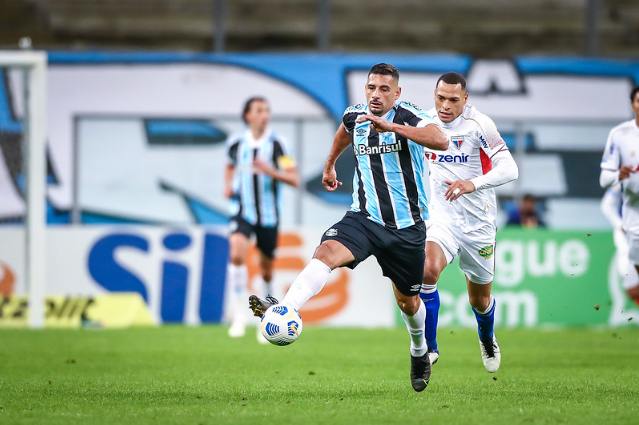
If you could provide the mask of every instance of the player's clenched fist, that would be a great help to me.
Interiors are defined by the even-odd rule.
[[[330,169],[324,170],[322,180],[323,185],[327,191],[335,191],[338,187],[342,185],[342,182],[338,181],[336,176],[336,172],[334,168]]]
[[[624,165],[619,168],[619,181],[629,178],[631,174],[632,173],[636,172],[636,167],[634,166],[628,165]]]

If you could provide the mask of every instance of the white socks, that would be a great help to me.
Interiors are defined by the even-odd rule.
[[[488,306],[486,310],[482,312],[476,310],[478,314],[482,315],[486,315],[493,307],[495,303],[495,299],[493,295],[491,293],[490,297],[490,301]]]
[[[303,304],[307,302],[312,297],[318,294],[322,289],[330,276],[331,270],[326,264],[319,260],[314,258],[309,263],[302,271],[294,281],[283,300],[282,303],[299,310]],[[422,329],[424,320],[422,319]]]
[[[424,303],[419,299],[419,308],[416,314],[412,316],[409,316],[402,311],[401,314],[406,324],[409,333],[411,337],[411,346],[410,351],[412,356],[419,357],[425,355],[428,349],[424,335],[425,329],[426,309]]]
[[[422,284],[421,293],[428,294],[430,294],[436,291],[437,289],[437,284],[431,285]]]
[[[229,262],[227,269],[227,278],[228,286],[231,291],[231,304],[233,311],[233,320],[239,320],[246,321],[246,310],[248,295],[247,296],[248,274],[248,270],[246,265],[237,266]]]

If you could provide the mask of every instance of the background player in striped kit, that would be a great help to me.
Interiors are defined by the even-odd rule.
[[[431,196],[429,207],[431,213],[426,244],[426,256],[421,296],[425,303],[427,312],[425,329],[432,363],[439,358],[436,336],[439,302],[437,287],[440,274],[446,266],[459,257],[459,264],[466,277],[469,299],[477,320],[480,348],[484,365],[487,371],[496,372],[500,364],[501,354],[494,332],[495,298],[490,294],[494,273],[494,256],[497,200],[493,188],[516,179],[518,175],[518,168],[505,143],[492,120],[467,103],[466,80],[458,73],[446,73],[438,79],[435,91],[435,107],[429,112],[450,138],[451,142],[446,152],[442,153],[426,150],[425,155],[430,161],[430,174]]]
[[[269,129],[270,111],[266,99],[259,97],[253,97],[246,102],[243,112],[243,118],[249,128],[240,135],[231,136],[227,142],[229,162],[225,174],[225,195],[231,199],[231,213],[230,260],[227,273],[227,285],[232,293],[233,318],[229,333],[231,337],[244,337],[246,324],[249,317],[245,304],[247,294],[248,272],[245,262],[252,235],[256,237],[257,247],[260,253],[260,266],[263,292],[267,296],[271,291],[270,287],[273,271],[273,263],[277,241],[280,205],[280,182],[299,187],[299,177],[294,161],[288,154],[285,144],[279,136]],[[257,327],[257,338],[262,344],[267,342]]]
[[[337,130],[323,174],[323,185],[330,192],[342,184],[337,179],[335,164],[342,152],[352,144],[356,158],[356,172],[354,176],[353,204],[343,219],[326,231],[312,259],[292,284],[282,304],[297,309],[323,288],[333,269],[344,266],[352,268],[371,255],[375,256],[384,274],[392,280],[396,300],[411,336],[411,384],[416,391],[425,390],[430,377],[430,366],[424,335],[425,308],[419,297],[424,258],[425,228],[422,215],[428,216],[427,203],[423,182],[423,146],[442,150],[448,148],[448,138],[425,112],[411,104],[397,101],[401,93],[398,70],[393,66],[384,63],[373,66],[369,72],[365,86],[367,103],[349,107],[344,113],[343,122]],[[252,295],[249,303],[258,317],[277,300],[271,299],[264,301]]]
[[[630,94],[631,106],[635,115],[634,119],[622,123],[611,130],[608,138],[601,165],[600,184],[604,189],[620,184],[623,201],[622,212],[622,226],[628,245],[628,257],[630,264],[634,265],[635,269],[639,272],[639,176],[638,172],[639,166],[639,86],[635,86]],[[627,294],[635,303],[639,304],[639,284],[630,282],[624,284]]]

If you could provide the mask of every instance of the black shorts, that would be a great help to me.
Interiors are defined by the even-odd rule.
[[[424,269],[426,228],[423,221],[414,225],[403,229],[390,229],[372,221],[363,213],[349,211],[341,220],[324,233],[322,240],[336,240],[349,249],[355,258],[347,267],[354,268],[371,255],[375,256],[385,276],[391,279],[402,294],[412,296],[419,294],[421,287]]]
[[[275,250],[277,245],[278,231],[278,227],[266,227],[258,225],[252,225],[242,217],[238,215],[231,218],[230,222],[231,234],[236,233],[241,233],[250,239],[254,233],[255,235],[257,248],[261,251],[263,255],[271,259],[274,259]]]

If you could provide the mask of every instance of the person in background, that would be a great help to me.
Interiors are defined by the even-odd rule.
[[[545,223],[537,211],[536,198],[531,194],[525,194],[521,200],[517,209],[510,212],[508,218],[506,225],[509,226],[519,226],[527,228],[547,227]]]
[[[254,234],[260,255],[260,268],[264,295],[271,294],[271,283],[273,275],[273,265],[280,221],[282,182],[297,188],[301,182],[295,163],[282,139],[268,127],[270,119],[270,111],[267,99],[260,97],[253,97],[246,101],[242,117],[248,127],[243,133],[229,137],[227,144],[228,162],[225,173],[225,196],[231,199],[230,244],[230,260],[227,272],[227,284],[231,292],[231,305],[233,317],[228,333],[231,338],[243,337],[249,316],[245,303],[248,283],[248,271],[245,260]],[[257,326],[257,340],[262,343],[268,343]]]
[[[635,86],[630,93],[631,107],[634,113],[634,118],[618,125],[610,131],[602,159],[600,177],[600,186],[606,189],[619,185],[622,198],[621,224],[628,247],[628,261],[639,273],[639,172],[639,158],[636,154],[639,143],[639,86]],[[639,285],[634,285],[630,288],[626,287],[626,293],[635,303],[639,303]]]

